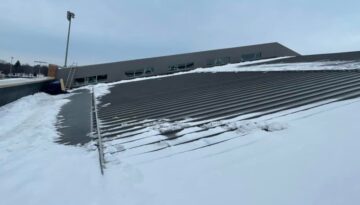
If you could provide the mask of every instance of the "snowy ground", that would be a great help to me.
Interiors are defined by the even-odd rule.
[[[53,142],[60,136],[56,132],[56,115],[64,104],[68,102],[67,95],[51,96],[44,94],[34,94],[0,108],[0,196],[2,205],[23,204],[53,204],[181,204],[327,204],[360,204],[360,148],[359,128],[360,114],[360,99],[351,100],[329,104],[309,110],[268,120],[266,125],[272,125],[272,132],[268,132],[263,129],[251,128],[246,134],[224,143],[190,152],[156,160],[149,160],[145,155],[142,163],[135,163],[130,160],[124,160],[117,164],[108,164],[104,177],[100,175],[97,152],[89,146],[81,147],[64,146]],[[106,88],[102,87],[102,93],[107,94]],[[257,119],[261,122],[265,119]]]
[[[91,144],[83,147],[65,146],[54,142],[60,135],[56,132],[57,116],[62,106],[68,102],[68,95],[52,96],[40,93],[20,99],[0,108],[0,205],[27,204],[39,205],[44,204],[166,204],[353,204],[360,204],[360,159],[359,139],[360,99],[337,102],[289,115],[264,116],[245,125],[236,121],[224,125],[238,127],[237,131],[226,137],[234,139],[220,144],[190,152],[159,158],[144,154],[135,160],[128,158],[107,165],[105,176],[101,176],[98,161],[98,154]],[[245,64],[236,64],[204,69],[198,69],[188,72],[225,72],[283,70],[358,69],[359,62],[324,62],[249,66]],[[109,93],[109,87],[113,84],[145,80],[141,78],[109,84],[100,84],[95,86],[97,98]],[[152,131],[165,132],[169,129],[165,121],[151,126]],[[158,78],[167,76],[155,76],[146,79]],[[167,149],[168,154],[177,150]],[[185,73],[171,74],[180,75]]]
[[[36,78],[12,78],[0,79],[0,87],[7,87],[16,85],[20,84],[24,84],[38,82],[44,81],[52,79],[53,78],[47,77],[38,77]]]

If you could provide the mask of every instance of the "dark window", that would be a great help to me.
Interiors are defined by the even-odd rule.
[[[134,72],[132,71],[126,71],[125,74],[127,77],[132,78],[134,77]]]
[[[226,64],[224,63],[222,58],[217,58],[215,61],[215,65],[218,66]]]
[[[148,74],[152,74],[154,72],[154,68],[152,67],[147,68],[145,70],[145,74],[150,75]]]
[[[216,58],[214,63],[217,67],[218,66],[224,65],[230,63],[230,57],[223,57],[219,58]]]
[[[107,75],[100,75],[98,76],[97,77],[97,81],[99,82],[103,82],[107,81]]]
[[[194,63],[192,61],[191,63],[187,63],[186,66],[186,68],[193,68],[194,67]]]
[[[168,70],[171,71],[176,71],[177,69],[178,68],[174,65],[171,66],[170,65]]]
[[[135,76],[139,76],[143,75],[144,71],[145,70],[136,70],[135,72]]]
[[[229,57],[224,57],[223,60],[225,64],[229,64],[231,60],[231,58]]]
[[[262,55],[261,52],[257,52],[259,53],[253,53],[245,54],[241,56],[242,61],[251,61],[260,59]]]
[[[93,84],[97,82],[96,76],[90,76],[92,77],[87,77],[87,80],[88,84]]]
[[[76,78],[75,81],[76,86],[77,85],[81,85],[85,83],[85,78]]]
[[[246,54],[242,55],[242,60],[245,61],[250,61],[254,59],[255,59],[255,54],[251,53],[253,54]]]
[[[256,54],[256,59],[260,59],[262,57],[262,53],[260,52]]]
[[[178,67],[178,69],[185,69],[185,64],[179,64]]]
[[[214,61],[216,60],[212,59],[208,59],[206,65],[209,66],[213,66],[214,65]]]
[[[180,70],[191,68],[195,67],[194,66],[194,62],[190,62],[188,63],[180,64],[176,65],[178,66],[174,65],[168,67],[168,71],[174,72]]]

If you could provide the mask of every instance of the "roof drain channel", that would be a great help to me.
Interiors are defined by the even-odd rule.
[[[100,129],[99,125],[100,125],[97,112],[96,98],[95,95],[94,87],[92,87],[92,102],[91,121],[91,134],[94,134],[95,130],[94,129],[94,123],[96,127],[96,131],[98,140],[97,144],[99,155],[99,159],[101,174],[104,175],[105,163],[104,157],[103,146]],[[94,121],[95,119],[95,123]]]

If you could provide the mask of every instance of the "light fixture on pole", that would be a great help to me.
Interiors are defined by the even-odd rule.
[[[67,39],[66,51],[65,58],[65,62],[64,67],[67,67],[67,58],[68,54],[69,40],[70,35],[71,23],[71,19],[75,18],[75,14],[69,11],[67,11],[67,19],[69,22],[68,32]]]

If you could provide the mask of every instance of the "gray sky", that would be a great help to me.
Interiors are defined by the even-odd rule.
[[[220,48],[232,47],[277,41],[302,54],[306,54],[360,50],[360,1],[356,0],[267,0],[126,0],[1,0],[0,9],[0,58],[9,62],[11,56],[24,62],[32,64],[35,59],[63,65],[68,22],[66,18],[66,11],[70,10],[76,13],[72,26],[69,55],[69,64],[76,62],[80,65],[108,62],[164,55]]]

